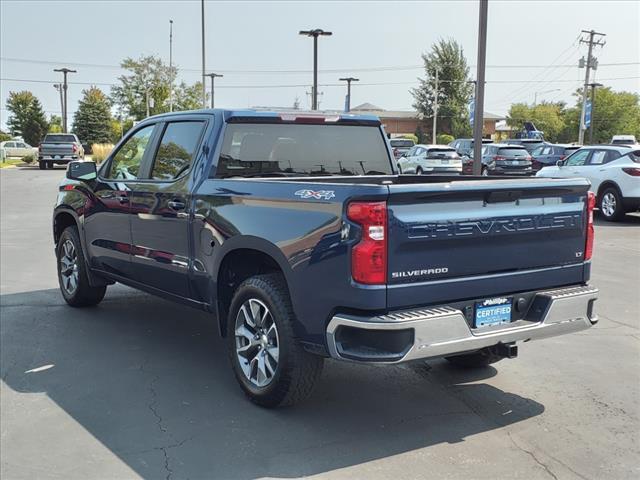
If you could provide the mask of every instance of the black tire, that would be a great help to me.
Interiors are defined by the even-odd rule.
[[[624,217],[625,213],[622,196],[616,187],[608,187],[602,191],[598,199],[598,207],[603,218],[608,221],[619,221]]]
[[[483,368],[498,361],[503,359],[504,357],[495,354],[488,349],[483,349],[476,352],[460,355],[446,357],[446,359],[453,365],[457,367],[469,369],[474,368]]]
[[[421,167],[417,167],[416,171],[416,175],[423,175],[423,171]]]
[[[51,161],[47,161],[46,164],[46,168],[49,169],[53,169],[54,167],[54,163]]]
[[[487,168],[488,167],[482,167],[481,174],[481,176],[489,176],[489,172]]]
[[[301,401],[310,395],[321,373],[323,365],[323,358],[306,352],[298,341],[294,333],[293,325],[296,320],[291,304],[285,281],[281,274],[266,274],[252,277],[244,281],[236,290],[232,300],[227,323],[227,336],[229,356],[235,376],[242,389],[252,402],[261,406],[271,408],[292,405]],[[269,309],[270,317],[277,328],[278,355],[277,366],[268,384],[259,387],[251,381],[242,369],[237,349],[236,330],[236,318],[239,318],[241,307],[249,301],[259,300]],[[245,368],[250,368],[249,361],[245,359]]]
[[[38,162],[39,166],[39,169],[42,170],[46,169],[47,167],[46,162],[42,161],[40,161]]]
[[[56,246],[56,251],[58,278],[61,292],[64,299],[70,306],[77,307],[84,307],[97,305],[104,298],[106,291],[106,286],[96,287],[92,287],[89,282],[86,266],[77,227],[71,226],[64,230]],[[77,272],[76,287],[72,289],[67,278],[63,272],[69,270],[64,267],[65,250],[67,242],[71,242],[76,253],[75,268]]]

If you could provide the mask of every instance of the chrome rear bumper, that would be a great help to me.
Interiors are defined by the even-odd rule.
[[[328,324],[326,335],[328,348],[332,358],[379,363],[397,363],[411,360],[446,356],[473,351],[503,343],[526,341],[555,336],[587,329],[597,322],[597,317],[593,311],[593,303],[597,298],[598,290],[590,286],[580,286],[537,292],[523,319],[514,322],[481,329],[472,329],[461,310],[447,306],[439,306],[413,310],[401,311],[373,317],[362,317],[343,314],[335,315]],[[405,346],[392,352],[387,352],[369,347],[360,350],[345,348],[341,341],[340,329],[344,327],[351,332],[363,331],[364,335],[394,331],[402,334],[395,343],[406,342]]]

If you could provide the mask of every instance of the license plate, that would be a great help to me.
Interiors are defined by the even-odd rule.
[[[511,322],[512,310],[512,297],[499,297],[476,302],[475,305],[474,324],[474,328],[483,327]]]
[[[519,165],[520,162],[516,160],[512,161],[511,160],[511,165]]]

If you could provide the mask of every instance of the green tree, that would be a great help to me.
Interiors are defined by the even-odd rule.
[[[183,82],[181,82],[174,90],[174,100],[173,109],[174,111],[193,110],[202,108],[202,82],[197,82],[190,86]],[[209,95],[207,94],[206,98],[208,104]]]
[[[50,115],[49,120],[49,126],[48,133],[61,133],[62,131],[62,119],[60,116],[56,115]]]
[[[0,142],[11,140],[11,135],[1,130],[0,131]]]
[[[32,145],[38,145],[41,140],[48,130],[48,123],[39,100],[30,91],[22,91],[20,92],[10,92],[6,105],[7,109],[10,113],[7,125],[10,131],[13,136],[21,136],[28,143]]]
[[[640,138],[640,94],[622,91],[617,93],[609,87],[596,88],[594,105],[592,110],[593,132],[593,143],[609,143],[613,135],[620,134],[630,134]],[[581,92],[576,93],[577,101],[576,107],[569,112],[571,119],[567,123],[574,127],[572,138],[577,138],[579,121],[581,110]],[[585,144],[589,138],[589,129],[585,133]]]
[[[78,105],[77,111],[74,116],[73,130],[82,142],[90,145],[98,143],[109,143],[111,139],[111,117],[110,102],[108,98],[99,88],[93,86],[83,91],[83,96]]]
[[[471,129],[468,118],[467,107],[471,97],[473,89],[469,75],[469,70],[462,47],[453,39],[440,39],[431,49],[429,53],[422,55],[425,71],[425,79],[419,78],[419,87],[411,90],[414,100],[414,108],[424,117],[433,117],[436,88],[436,72],[438,72],[438,131],[451,134],[456,136],[468,135]]]
[[[555,142],[559,140],[565,128],[565,116],[566,112],[564,103],[546,103],[544,102],[534,106],[530,106],[524,103],[518,103],[511,105],[507,118],[507,124],[518,131],[522,130],[526,121],[533,122],[537,128],[543,132],[545,140]]]
[[[175,78],[177,71],[175,67],[169,68],[159,57],[151,56],[142,56],[138,59],[126,58],[121,64],[121,68],[130,72],[119,77],[119,85],[112,87],[111,96],[114,103],[136,120],[141,120],[147,116],[147,104],[149,104],[149,114],[152,115],[169,111],[169,88],[171,77]]]

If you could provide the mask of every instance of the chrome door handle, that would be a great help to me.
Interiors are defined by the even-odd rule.
[[[184,203],[180,201],[172,200],[174,201],[169,201],[168,204],[169,207],[174,210],[184,210],[186,207],[185,203]]]
[[[122,204],[128,203],[129,200],[127,195],[122,195],[116,195],[116,199]]]

